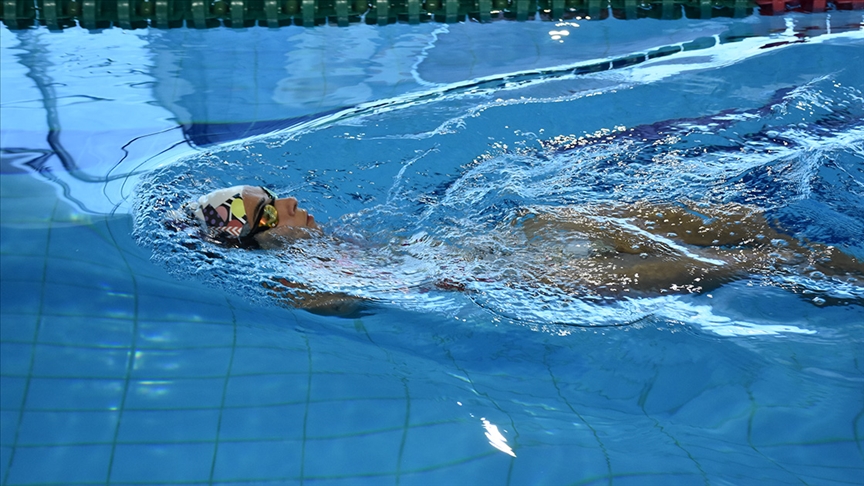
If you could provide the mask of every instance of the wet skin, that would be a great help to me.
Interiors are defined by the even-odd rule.
[[[593,249],[588,256],[564,261],[541,263],[540,283],[565,289],[579,287],[593,289],[597,294],[615,296],[705,292],[717,288],[725,283],[755,275],[809,275],[816,278],[833,277],[858,284],[864,281],[864,264],[833,247],[799,240],[772,227],[760,211],[743,205],[729,204],[707,208],[641,203],[619,206],[606,206],[577,211],[569,208],[549,209],[540,214],[525,214],[513,225],[520,225],[529,242],[542,240],[553,233],[570,232],[592,242]]]
[[[278,217],[277,227],[273,229],[284,228],[302,228],[317,229],[318,227],[313,216],[309,214],[307,210],[298,207],[298,201],[292,197],[275,200],[273,205],[277,209]]]

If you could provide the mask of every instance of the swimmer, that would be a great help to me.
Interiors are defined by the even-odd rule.
[[[278,246],[281,238],[302,238],[309,237],[320,230],[313,217],[304,209],[299,208],[297,199],[292,197],[279,198],[271,191],[263,187],[245,186],[237,186],[214,191],[200,198],[191,208],[197,219],[207,227],[209,239],[230,246],[272,248]]]
[[[523,278],[511,285],[522,287],[552,286],[574,295],[611,297],[615,298],[707,292],[729,282],[755,275],[778,276],[806,276],[813,279],[838,278],[858,286],[864,279],[864,264],[833,247],[801,240],[774,228],[758,209],[738,204],[708,206],[639,202],[575,208],[565,207],[548,207],[520,210],[514,219],[503,226],[522,234],[521,244],[511,239],[519,256],[512,262],[502,264],[520,266]],[[296,198],[279,199],[270,191],[261,187],[239,186],[213,192],[200,198],[193,212],[211,233],[213,241],[246,248],[278,249],[298,238],[308,238],[323,234],[312,216],[299,207]],[[328,315],[345,315],[355,311],[360,300],[350,295],[312,292],[303,285],[279,279],[265,286],[293,306]],[[433,284],[440,290],[470,291],[472,281],[485,279],[482,275],[463,276],[453,275]],[[467,251],[460,257],[463,261],[483,258],[483,251]]]

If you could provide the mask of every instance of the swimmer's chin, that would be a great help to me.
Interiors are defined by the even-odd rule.
[[[267,250],[284,248],[286,246],[299,239],[309,239],[319,237],[323,235],[321,228],[317,225],[314,227],[301,227],[279,226],[257,234],[254,237],[260,248]]]

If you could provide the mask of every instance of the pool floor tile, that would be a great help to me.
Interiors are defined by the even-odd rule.
[[[400,401],[406,400],[406,393],[405,386],[401,381],[393,379],[393,376],[383,375],[371,375],[360,372],[356,373],[348,372],[336,374],[323,374],[313,373],[311,388],[312,400],[330,400],[368,398],[385,398]]]
[[[130,383],[126,400],[126,408],[131,409],[164,409],[217,408],[221,405],[224,386],[224,378],[205,378],[187,379],[144,380],[135,380]]]
[[[301,403],[305,402],[307,397],[308,379],[307,374],[285,375],[264,374],[255,376],[233,376],[229,378],[225,405],[230,407],[241,406],[262,406]]]
[[[12,447],[8,447],[0,444],[0,478],[6,478],[6,474],[8,470],[9,461],[12,455]]]
[[[403,434],[402,430],[373,433],[354,436],[348,435],[319,440],[307,440],[305,447],[305,476],[322,478],[363,476],[368,474],[381,475],[393,474],[397,471],[399,454]]]
[[[307,437],[337,437],[347,435],[362,434],[391,429],[402,431],[406,422],[407,409],[405,400],[388,400],[362,399],[358,398],[352,400],[316,402],[310,407],[307,417]]]
[[[616,485],[635,486],[665,486],[677,484],[704,484],[705,480],[701,475],[692,473],[681,473],[677,474],[664,472],[654,473],[647,472],[643,473],[617,473],[612,476],[612,484]]]
[[[35,348],[35,358],[33,366],[33,375],[38,377],[88,378],[125,379],[129,358],[130,350],[118,348],[83,348],[38,344]]]
[[[24,393],[27,386],[27,377],[18,377],[0,376],[0,410],[9,411],[16,411],[21,409],[22,402],[24,397]]]
[[[27,410],[55,410],[113,410],[119,407],[122,399],[124,384],[123,380],[97,379],[37,378],[33,378],[30,382],[27,399]]]
[[[464,406],[457,405],[457,400],[451,398],[445,399],[428,399],[411,396],[410,401],[410,425],[415,426],[423,424],[430,424],[440,422],[467,422],[471,420],[470,415],[471,411]],[[442,396],[454,397],[452,391],[443,386],[437,389]]]
[[[104,269],[114,269],[115,273],[131,275],[131,270],[119,249],[111,234],[107,231],[103,220],[98,219],[90,223],[52,228],[50,240],[49,255],[60,259],[72,259],[85,263],[93,263],[88,270],[84,269],[84,275],[91,274],[98,275]]]
[[[396,472],[391,474],[381,475],[357,476],[351,476],[343,478],[305,478],[302,484],[310,486],[390,486],[388,485],[396,486],[398,484]]]
[[[302,440],[306,407],[305,403],[300,404],[257,407],[226,408],[222,410],[222,416],[219,431],[219,438],[223,441],[246,441],[266,439],[277,440]]]
[[[31,225],[48,226],[54,217],[57,206],[64,203],[59,203],[53,193],[47,197],[34,196],[31,194],[19,197],[9,197],[4,194],[2,198],[2,205],[3,221],[4,225]],[[26,176],[15,176],[17,180],[22,181],[26,178],[33,180]],[[4,189],[13,187],[13,184],[3,184]],[[3,179],[11,178],[11,176],[4,175]],[[33,240],[37,242],[41,239],[37,237]]]
[[[487,453],[464,456],[454,460],[447,460],[444,456],[429,462],[420,470],[413,470],[403,465],[399,479],[399,486],[420,486],[457,484],[472,485],[501,485],[508,484],[508,471],[511,458],[495,451]],[[433,443],[428,446],[430,450],[440,446]]]
[[[0,446],[13,446],[19,423],[20,413],[16,410],[0,410]]]
[[[788,470],[797,474],[829,479],[840,482],[852,476],[857,472],[864,472],[864,459],[861,454],[861,450],[856,444],[854,438],[850,438],[844,441],[836,441],[823,443],[801,444],[795,444],[759,447],[759,451],[774,461],[787,465]],[[856,476],[860,478],[864,476]]]
[[[10,260],[17,256],[28,255],[44,258],[47,252],[48,238],[49,233],[46,228],[28,228],[4,224],[0,224],[0,257],[5,265],[7,259]],[[2,214],[6,215],[6,208],[3,206],[7,198],[3,197],[0,201],[0,207],[2,207]],[[7,221],[4,215],[3,222]]]
[[[20,434],[19,445],[41,445],[56,444],[67,445],[100,443],[109,444],[113,441],[116,429],[119,412],[115,411],[51,411],[47,412],[27,411],[23,416],[20,426]]]
[[[223,377],[227,374],[232,352],[231,347],[209,347],[177,350],[143,349],[136,350],[132,374],[132,378],[148,380],[159,380],[177,378],[215,377]]]
[[[432,425],[408,431],[403,448],[401,470],[410,471],[458,463],[467,459],[488,454],[504,454],[493,447],[485,436],[485,432],[481,422],[478,418],[475,423],[448,423]]]
[[[210,347],[225,347],[232,346],[233,342],[234,328],[231,324],[206,322],[196,322],[169,320],[163,321],[151,321],[143,320],[138,322],[137,328],[138,332],[136,344],[139,349],[188,349]]]
[[[121,443],[147,443],[156,445],[183,442],[215,442],[218,428],[219,415],[220,411],[216,409],[207,409],[203,410],[129,410],[124,412],[117,437],[117,441]]]
[[[263,369],[268,372],[279,373],[306,374],[309,369],[308,356],[304,349],[298,350],[279,348],[245,347],[236,347],[232,369],[232,375],[259,374]]]
[[[756,447],[764,447],[781,446],[785,443],[798,444],[805,442],[831,441],[841,439],[847,439],[852,440],[854,436],[853,423],[838,420],[838,417],[854,413],[854,398],[838,396],[821,404],[812,404],[810,408],[786,407],[761,407],[756,409],[750,423],[750,441]],[[851,407],[849,412],[842,410],[843,404],[847,404]]]
[[[207,481],[210,477],[211,466],[213,458],[215,443],[186,443],[176,444],[162,443],[160,444],[118,444],[115,449],[110,478],[110,482],[165,483]]]
[[[11,282],[23,281],[36,282],[42,282],[45,271],[46,263],[44,255],[35,255],[31,256],[21,255],[2,255],[2,264],[0,264],[0,281],[7,282],[6,285],[11,285]]]
[[[32,342],[35,337],[37,324],[39,317],[35,314],[13,314],[0,311],[0,342]]]
[[[268,480],[281,484],[297,481],[300,477],[302,469],[301,462],[303,455],[303,443],[299,441],[245,441],[241,442],[219,442],[212,479],[219,482],[243,480],[254,484],[258,481],[264,482]]]
[[[233,317],[230,309],[220,303],[204,302],[198,302],[193,306],[189,306],[189,301],[184,299],[182,295],[177,295],[173,297],[160,296],[141,292],[138,296],[138,306],[140,310],[138,316],[141,320],[158,321],[201,322],[229,324],[233,324]]]
[[[42,484],[51,483],[60,485],[79,482],[92,483],[102,483],[106,481],[111,450],[111,445],[76,445],[62,446],[57,445],[42,447],[19,447],[15,449],[11,467],[8,474],[8,485],[27,484]]]
[[[821,467],[814,466],[805,470],[793,469],[802,483],[811,484],[836,484],[841,485],[856,484],[860,484],[861,478],[864,474],[864,467],[852,468]]]
[[[60,316],[52,314],[43,314],[39,332],[39,342],[45,344],[51,344],[59,346],[109,348],[128,350],[132,343],[134,319],[111,318],[96,316]]]
[[[78,316],[83,315],[89,315],[120,318],[131,318],[135,316],[136,306],[136,300],[133,294],[117,293],[101,287],[98,281],[88,282],[79,282],[83,286],[67,284],[46,283],[43,309],[53,314]]]
[[[699,443],[691,442],[686,445],[687,450],[698,462],[701,468],[711,477],[719,477],[728,478],[735,484],[751,481],[766,483],[779,478],[789,481],[795,480],[788,472],[778,475],[777,471],[771,471],[775,464],[772,460],[759,450],[747,449],[739,449],[735,444],[720,440],[711,441],[703,438]]]
[[[609,471],[606,458],[600,448],[595,445],[587,447],[583,446],[553,444],[544,445],[527,445],[523,447],[516,446],[514,450],[516,457],[513,461],[512,468],[509,479],[510,484],[545,484],[549,485],[570,484],[576,478],[598,477],[608,475]],[[499,462],[509,456],[500,453]]]
[[[129,294],[135,290],[132,272],[126,265],[113,265],[99,261],[93,262],[80,258],[84,255],[66,255],[58,256],[54,255],[48,258],[45,274],[46,281],[59,284],[77,285],[88,286],[89,282],[94,282],[96,287],[107,292]]]
[[[639,442],[643,444],[652,444],[651,448],[643,448],[637,450],[633,447],[624,448],[621,443],[617,444],[610,444],[604,441],[608,452],[613,473],[623,475],[664,474],[700,475],[698,460],[688,456],[685,445],[682,449],[677,447],[666,438],[665,442],[658,440],[653,442],[649,439]]]
[[[5,281],[0,284],[0,307],[5,315],[26,314],[36,314],[41,310],[43,286],[42,282],[36,281]]]
[[[707,389],[684,404],[670,416],[674,422],[687,424],[691,427],[701,426],[710,429],[716,429],[721,428],[731,421],[743,418],[749,418],[751,407],[746,389],[741,386],[719,385]],[[715,403],[727,403],[726,407],[714,407]]]
[[[12,343],[0,342],[0,368],[5,376],[15,376],[26,377],[29,373],[33,350],[32,344],[26,343]]]

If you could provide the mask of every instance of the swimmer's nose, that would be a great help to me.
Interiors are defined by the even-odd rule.
[[[298,207],[298,201],[297,199],[293,197],[288,197],[290,198],[286,198],[289,211],[289,216],[294,216]]]

